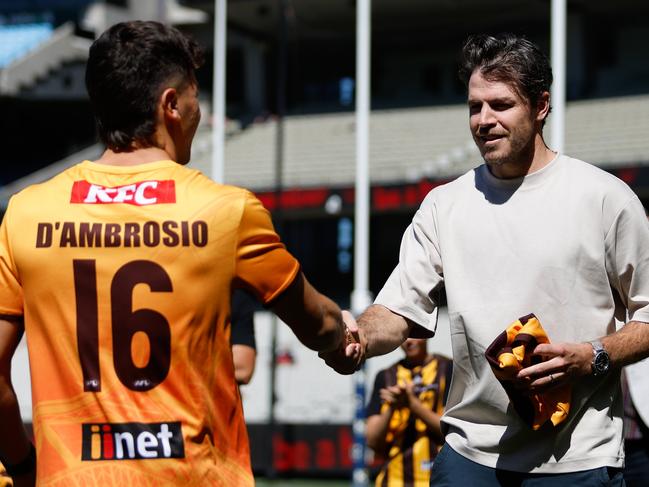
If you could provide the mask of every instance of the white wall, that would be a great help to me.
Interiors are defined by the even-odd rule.
[[[24,422],[32,422],[31,387],[27,348],[24,336],[17,348],[12,361],[12,383],[18,397],[22,418]]]

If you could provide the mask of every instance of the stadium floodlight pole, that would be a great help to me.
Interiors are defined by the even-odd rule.
[[[352,312],[357,316],[372,302],[369,287],[369,227],[370,205],[369,162],[369,122],[370,100],[370,60],[371,0],[357,0],[356,5],[357,10],[356,41],[356,172],[355,195],[354,256],[354,287],[351,297]],[[353,469],[352,486],[357,487],[367,487],[368,477],[365,461],[365,371],[362,367],[354,376],[355,418],[353,424],[353,436],[354,440],[352,450]]]
[[[552,95],[551,99],[553,111],[551,129],[551,148],[559,153],[564,153],[565,127],[566,85],[566,17],[567,13],[566,0],[552,0],[551,9],[551,60],[553,75]]]
[[[278,15],[277,31],[276,110],[275,157],[275,207],[272,215],[276,231],[282,238],[284,233],[284,217],[282,200],[284,173],[285,141],[284,118],[286,114],[288,55],[288,17],[291,6],[288,0],[276,0]],[[279,429],[276,415],[277,391],[277,335],[280,319],[274,314],[271,332],[270,392],[270,401],[268,425],[272,439]],[[270,459],[265,475],[270,479],[275,479],[278,473],[275,467],[275,444],[271,441],[271,447],[267,449]]]
[[[160,23],[166,23],[168,15],[167,14],[168,10],[167,5],[167,0],[158,0],[157,3],[157,17]]]
[[[354,288],[351,298],[352,313],[359,314],[371,303],[371,296],[369,290],[369,221],[370,211],[369,170],[369,144],[370,60],[370,0],[358,0],[357,5],[356,88],[356,172],[355,195],[354,262]]]
[[[212,113],[212,154],[211,175],[213,180],[220,183],[224,183],[224,152],[225,130],[225,92],[226,50],[227,17],[226,0],[215,0],[214,5],[214,51],[213,74]]]

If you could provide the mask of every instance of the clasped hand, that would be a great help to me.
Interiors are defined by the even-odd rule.
[[[382,401],[390,405],[394,409],[400,409],[406,407],[410,407],[411,405],[417,398],[415,394],[413,385],[409,383],[402,383],[402,384],[390,386],[380,389],[379,394]]]
[[[318,353],[319,357],[323,359],[327,365],[334,369],[338,373],[346,375],[352,374],[359,369],[365,357],[364,351],[361,344],[359,328],[356,321],[353,316],[349,311],[344,310],[342,313],[343,321],[345,328],[345,336],[339,348],[331,351]]]

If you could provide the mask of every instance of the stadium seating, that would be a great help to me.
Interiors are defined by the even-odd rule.
[[[371,181],[383,183],[454,177],[477,165],[480,159],[469,132],[467,108],[462,105],[374,111],[370,120],[370,155]],[[570,102],[567,106],[566,119],[565,153],[606,168],[625,166],[649,165],[649,95]],[[342,113],[285,117],[284,123],[284,187],[347,186],[353,184],[355,171],[355,152],[354,113]],[[269,120],[229,134],[225,149],[225,180],[230,183],[258,189],[272,189],[274,184],[276,120]],[[192,156],[193,165],[209,174],[211,157],[210,126],[204,123],[199,130]],[[545,130],[547,143],[551,146],[550,135],[552,120],[551,114]]]
[[[73,23],[65,23],[54,30],[50,24],[32,24],[0,26],[0,94],[14,96],[23,88],[30,86],[51,70],[58,68],[65,62],[75,60],[85,60],[91,41],[87,39],[76,36]]]
[[[370,178],[373,183],[399,183],[430,179],[450,179],[480,164],[480,157],[471,139],[468,127],[468,113],[464,104],[378,111],[372,112],[370,122]],[[649,161],[649,95],[569,102],[566,112],[565,153],[606,168],[648,166]],[[339,187],[352,187],[355,177],[355,118],[352,112],[285,117],[284,123],[284,187],[303,188],[318,186]],[[242,128],[231,122],[226,126],[225,167],[225,182],[258,191],[273,190],[275,183],[275,168],[276,120],[269,120]],[[9,196],[29,184],[42,181],[71,165],[84,159],[94,159],[101,154],[101,146],[97,144],[0,189],[0,204],[6,206]],[[193,144],[191,166],[210,174],[211,156],[211,127],[206,114]],[[544,131],[548,140],[551,129],[552,114]]]

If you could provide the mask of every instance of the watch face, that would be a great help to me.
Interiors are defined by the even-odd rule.
[[[599,375],[603,374],[607,372],[609,368],[609,358],[608,354],[604,351],[600,351],[594,356],[593,367],[595,375]]]

